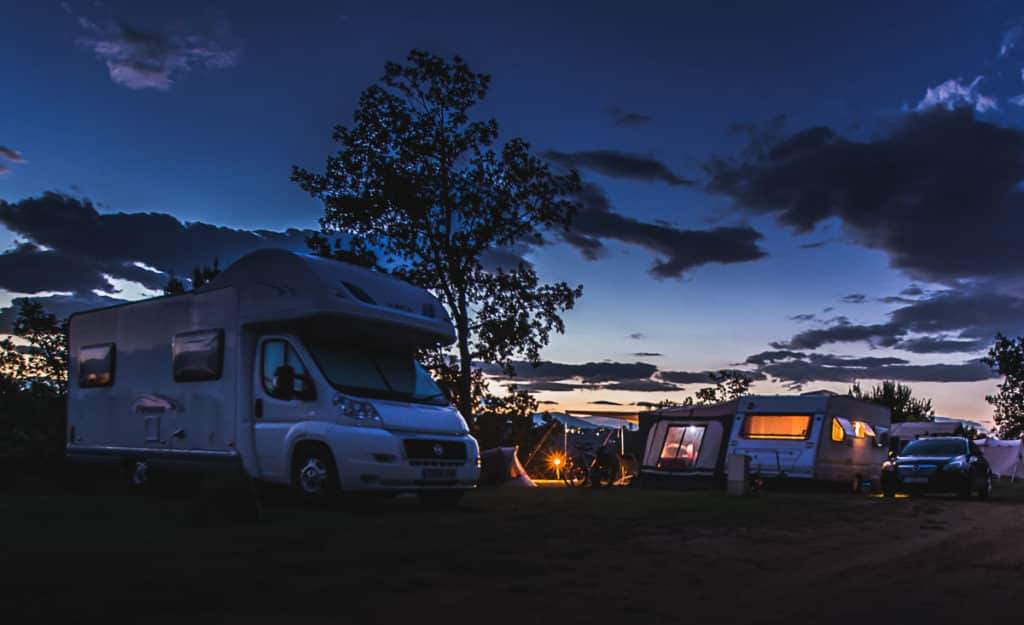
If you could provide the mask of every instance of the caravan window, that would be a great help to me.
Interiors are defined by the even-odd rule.
[[[223,351],[224,335],[223,330],[217,329],[181,333],[174,336],[172,344],[172,353],[173,375],[175,382],[187,382],[216,380],[221,377],[223,362]]]
[[[111,386],[114,380],[115,347],[113,343],[98,345],[86,346],[79,349],[79,386],[83,388]]]
[[[749,439],[794,440],[804,440],[808,439],[811,419],[810,415],[748,415],[745,420],[741,432],[741,437]]]
[[[688,425],[684,426],[669,426],[660,456],[658,467],[668,469],[686,469],[691,468],[696,464],[705,430],[705,426]]]

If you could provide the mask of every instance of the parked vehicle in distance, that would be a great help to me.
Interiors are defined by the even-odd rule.
[[[157,298],[73,315],[70,321],[70,358],[67,451],[71,461],[122,463],[135,483],[145,484],[151,471],[179,469],[209,470],[239,466],[254,479],[292,486],[304,496],[317,497],[336,491],[416,492],[426,501],[454,504],[465,490],[475,487],[479,474],[479,448],[462,417],[414,357],[418,349],[450,344],[455,332],[446,311],[430,293],[382,273],[336,261],[278,250],[262,250],[241,258],[208,285],[191,293]]]
[[[921,438],[910,442],[896,455],[882,465],[881,488],[886,497],[893,497],[898,492],[951,492],[965,498],[976,492],[981,499],[989,498],[992,488],[992,472],[986,459],[974,442],[962,437],[943,436],[941,437]]]

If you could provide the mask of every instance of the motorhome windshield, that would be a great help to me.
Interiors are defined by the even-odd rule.
[[[448,400],[431,377],[410,353],[395,352],[337,342],[314,340],[306,340],[306,344],[321,370],[332,386],[346,393],[354,395],[442,405],[448,404]]]

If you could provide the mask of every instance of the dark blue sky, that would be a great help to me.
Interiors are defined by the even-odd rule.
[[[942,296],[1019,295],[1010,281],[985,267],[953,272],[903,248],[898,228],[875,232],[850,211],[837,210],[801,230],[786,220],[785,201],[764,204],[731,185],[709,188],[708,162],[715,156],[743,159],[751,139],[738,125],[766,128],[779,114],[787,117],[773,141],[813,126],[828,127],[837,136],[876,147],[911,118],[949,109],[964,111],[975,121],[1012,132],[1024,122],[1024,109],[1012,100],[1024,92],[1023,57],[1015,46],[1024,10],[1011,2],[825,3],[687,2],[681,3],[462,3],[328,2],[10,3],[1,22],[0,146],[12,152],[0,160],[0,199],[13,204],[52,190],[92,201],[101,214],[151,212],[237,229],[314,228],[322,209],[288,180],[292,164],[318,169],[331,148],[330,128],[349,120],[360,91],[380,75],[385,60],[400,60],[412,47],[465,58],[474,69],[494,75],[491,92],[477,114],[498,118],[504,137],[523,136],[539,151],[610,151],[654,160],[693,185],[673,185],[579,164],[585,180],[601,187],[615,213],[638,222],[684,231],[748,227],[760,232],[758,260],[699,263],[675,277],[656,277],[648,270],[666,251],[643,238],[628,240],[593,232],[607,247],[601,259],[589,260],[565,243],[529,252],[544,277],[584,283],[587,294],[545,356],[561,362],[653,362],[663,373],[732,366],[805,330],[885,324],[905,301],[875,302],[918,284],[927,302]],[[964,365],[979,351],[913,351],[868,333],[866,338],[814,346],[780,364],[823,367],[820,355],[900,358],[896,366]],[[932,370],[891,371],[936,396],[939,411],[981,417],[988,414],[981,397],[992,381],[950,382]],[[577,407],[599,399],[625,403],[679,395],[664,386],[647,393],[632,391],[562,390],[543,397]],[[991,329],[987,316],[971,333],[949,324],[901,326],[899,338],[973,339]],[[0,245],[13,252],[15,239],[53,248],[41,234],[7,215]],[[815,386],[845,388],[849,370],[829,370]],[[978,210],[972,202],[1003,203],[974,195],[958,205],[967,223]],[[0,304],[33,290],[6,282]],[[933,205],[920,201],[915,217],[926,220]],[[786,368],[783,382],[810,376]],[[780,185],[780,179],[764,173],[757,183]],[[758,386],[767,391],[783,387],[767,379]],[[865,304],[841,300],[862,293]],[[814,312],[814,321],[789,319]],[[43,283],[38,291],[66,291]],[[120,281],[125,295],[139,290]],[[159,270],[189,271],[168,264]]]

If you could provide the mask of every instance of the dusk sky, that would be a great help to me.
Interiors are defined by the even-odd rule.
[[[937,414],[991,422],[985,398],[997,382],[980,358],[996,334],[1024,335],[1024,8],[1015,2],[819,3],[484,3],[408,2],[43,2],[7,3],[0,24],[0,85],[0,305],[9,324],[12,299],[32,295],[60,314],[154,293],[172,272],[182,276],[218,255],[222,265],[265,244],[302,249],[305,232],[315,229],[323,208],[290,181],[291,165],[321,170],[334,124],[348,124],[361,91],[414,48],[463,57],[472,69],[493,75],[492,89],[476,116],[497,118],[503,139],[521,136],[556,167],[576,167],[585,185],[574,230],[544,246],[506,250],[533,262],[544,279],[584,284],[584,295],[543,357],[553,363],[524,374],[547,408],[599,409],[686,396],[706,384],[706,370],[743,369],[758,378],[754,392],[774,393],[825,388],[845,392],[852,380],[897,379],[934,401]]]

